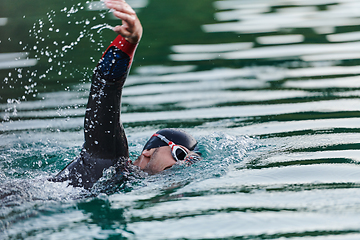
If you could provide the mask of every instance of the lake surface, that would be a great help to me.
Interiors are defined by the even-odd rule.
[[[75,0],[49,1],[1,0],[0,8],[0,239],[283,239],[346,240],[360,239],[360,4],[357,0],[198,0],[194,1],[128,0],[138,13],[144,27],[144,34],[123,93],[122,119],[127,132],[132,160],[141,152],[143,145],[156,130],[166,127],[181,128],[193,134],[199,141],[204,160],[186,168],[176,166],[160,174],[129,183],[126,188],[109,195],[90,196],[85,190],[69,187],[64,183],[51,183],[45,180],[59,171],[78,155],[83,143],[83,120],[92,71],[103,52],[116,35],[108,28],[118,23],[101,3]]]

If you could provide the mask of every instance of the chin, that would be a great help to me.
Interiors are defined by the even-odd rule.
[[[143,170],[144,171],[151,175],[154,175],[159,173],[165,170],[166,169],[170,168],[171,166],[160,169],[158,168],[154,168],[150,166],[146,166]]]

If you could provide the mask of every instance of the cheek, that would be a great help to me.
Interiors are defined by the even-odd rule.
[[[148,165],[149,168],[152,172],[157,173],[162,171],[165,169],[170,167],[176,163],[176,162],[173,158],[170,152],[166,151],[161,151],[159,150],[154,153]]]

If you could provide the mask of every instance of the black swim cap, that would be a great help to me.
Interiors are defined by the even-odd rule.
[[[195,151],[194,150],[197,144],[197,142],[194,137],[191,136],[191,135],[184,131],[179,129],[170,128],[166,128],[158,131],[156,133],[164,136],[171,141],[178,145],[181,145],[185,147],[191,151]],[[147,149],[156,148],[163,146],[167,146],[167,144],[156,136],[152,136],[145,145],[143,149],[143,150]]]

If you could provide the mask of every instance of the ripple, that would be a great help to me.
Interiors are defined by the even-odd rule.
[[[360,32],[358,31],[356,32],[341,33],[328,35],[325,37],[327,38],[329,42],[340,42],[355,41],[359,41],[360,39]]]
[[[243,236],[247,238],[279,238],[287,236],[300,236],[304,237],[333,235],[333,231],[327,233],[327,229],[331,228],[336,233],[343,234],[356,232],[357,226],[359,222],[355,214],[350,213],[345,215],[337,214],[315,213],[294,213],[285,211],[278,213],[243,213],[239,212],[221,213],[215,215],[205,215],[196,217],[192,216],[182,218],[175,221],[172,219],[161,221],[136,222],[128,225],[128,229],[134,232],[136,236],[145,237],[148,239],[154,239],[165,238],[169,239],[190,238],[202,238],[207,231],[211,230],[211,234],[204,236],[214,238],[227,238],[235,236]],[[188,230],[186,232],[178,230],[178,223]],[[161,228],[167,229],[170,233],[164,234]]]
[[[37,59],[29,59],[28,57],[29,53],[27,52],[20,52],[16,53],[0,53],[0,69],[10,69],[20,67],[27,67],[34,66],[38,63]]]
[[[305,80],[287,81],[284,85],[284,87],[288,87],[304,89],[314,89],[335,88],[359,88],[360,86],[359,77],[357,76],[353,76],[349,77],[338,78],[324,79],[319,79]]]
[[[78,154],[83,143],[83,120],[90,81],[91,70],[110,40],[111,31],[95,32],[118,23],[101,2],[72,3],[68,6],[46,5],[46,10],[32,8],[31,16],[21,21],[15,17],[11,22],[11,26],[25,27],[34,19],[29,40],[18,35],[1,40],[0,44],[13,52],[0,54],[0,63],[17,62],[17,69],[2,70],[3,76],[0,133],[0,187],[1,191],[0,229],[9,238],[61,238],[104,239],[108,238],[151,239],[358,239],[360,182],[359,143],[360,128],[359,41],[359,0],[274,0],[227,0],[214,2],[214,9],[200,1],[190,5],[166,1],[159,7],[146,0],[129,0],[146,27],[146,33],[138,50],[131,73],[123,90],[122,120],[125,126],[132,160],[140,153],[144,144],[155,131],[164,127],[179,127],[193,134],[205,159],[187,168],[177,165],[161,173],[128,184],[129,189],[109,195],[90,196],[79,189],[68,187],[66,183],[49,183],[46,179],[61,169]],[[32,54],[36,54],[37,64],[32,68],[22,68],[22,60],[30,62]],[[0,17],[0,25],[5,24],[6,32],[12,34],[8,20]],[[22,90],[34,94],[32,100],[24,100]],[[152,16],[154,12],[161,17],[161,24]],[[44,17],[42,12],[51,9]]]
[[[299,43],[304,41],[304,36],[299,34],[295,35],[285,35],[267,36],[259,37],[257,38],[257,42],[264,45],[277,44],[286,44],[295,43]]]

